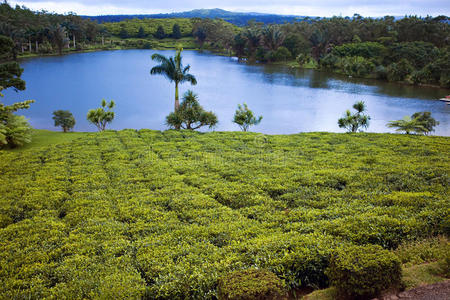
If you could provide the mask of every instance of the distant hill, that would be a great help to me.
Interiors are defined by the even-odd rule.
[[[90,16],[83,16],[84,18],[88,18],[96,21],[100,23],[111,22],[119,22],[123,20],[136,18],[140,19],[153,18],[213,18],[211,19],[220,18],[238,26],[243,26],[247,25],[249,21],[261,22],[265,24],[282,24],[286,22],[300,21],[306,17],[301,16],[268,14],[260,13],[252,13],[232,12],[216,8],[214,9],[200,9],[184,12],[161,14],[137,15],[112,15]]]

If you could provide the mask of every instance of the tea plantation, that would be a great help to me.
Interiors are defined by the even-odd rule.
[[[72,141],[37,147],[29,147],[21,151],[0,151],[0,299],[30,299],[45,298],[68,299],[96,298],[107,299],[139,298],[156,299],[208,299],[217,297],[217,286],[220,278],[233,271],[258,268],[274,272],[290,290],[304,286],[325,287],[330,283],[326,271],[334,250],[374,244],[393,251],[403,242],[439,235],[449,236],[450,228],[449,184],[450,180],[450,138],[383,134],[349,134],[315,133],[271,136],[254,133],[215,132],[211,133],[139,130],[83,134]]]

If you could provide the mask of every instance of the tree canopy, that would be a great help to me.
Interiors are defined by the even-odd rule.
[[[218,122],[217,116],[212,112],[205,111],[198,101],[198,95],[193,92],[194,91],[189,90],[184,94],[182,102],[180,106],[176,111],[169,114],[166,119],[166,122],[169,127],[177,129],[182,128],[182,129],[195,130],[205,126],[207,126],[210,128],[214,127]]]

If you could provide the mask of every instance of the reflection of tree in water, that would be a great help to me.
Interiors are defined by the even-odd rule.
[[[439,99],[449,94],[448,89],[418,86],[414,86],[374,79],[354,78],[339,74],[323,71],[308,69],[292,68],[284,66],[264,65],[262,69],[264,81],[272,84],[276,83],[291,86],[306,86],[312,88],[332,89],[336,88],[349,92],[361,92],[367,90],[375,94],[381,94],[394,97],[428,99]],[[252,72],[260,72],[261,68],[253,68]],[[377,89],[366,89],[362,86],[374,87]],[[339,83],[339,87],[335,86],[332,82]]]

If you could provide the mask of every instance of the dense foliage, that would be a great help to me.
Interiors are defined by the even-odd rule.
[[[64,132],[67,132],[74,128],[76,122],[74,117],[72,113],[70,111],[66,110],[58,110],[53,112],[53,114],[54,126],[62,128]]]
[[[450,232],[449,175],[449,137],[360,133],[356,135],[321,133],[271,136],[253,133],[131,130],[90,133],[71,142],[38,148],[25,149],[20,152],[0,151],[0,298],[133,298],[144,297],[153,299],[216,298],[218,280],[230,272],[252,268],[265,269],[274,273],[291,289],[301,286],[327,286],[328,280],[325,271],[335,250],[341,247],[372,244],[393,250],[403,242]]]
[[[346,296],[346,298],[355,297],[362,299],[370,299],[378,295],[379,293],[392,287],[397,288],[402,285],[401,280],[402,273],[400,260],[395,254],[383,249],[379,246],[370,245],[368,246],[354,246],[337,250],[330,260],[330,266],[327,272],[332,284],[337,288],[339,294]]]
[[[198,101],[198,95],[189,89],[184,95],[183,100],[180,106],[173,112],[169,114],[166,118],[166,123],[170,128],[177,129],[182,129],[195,130],[205,126],[207,126],[212,129],[218,122],[217,116],[213,112],[209,111],[205,111]]]
[[[16,147],[21,146],[31,141],[31,127],[25,117],[15,115],[14,113],[22,109],[28,109],[35,100],[28,100],[21,102],[17,102],[10,105],[6,105],[0,101],[0,149],[6,147]],[[14,45],[11,39],[0,35],[0,98],[4,96],[1,91],[6,88],[14,88],[16,91],[25,89],[25,81],[21,79],[21,77],[23,70],[17,62],[11,61],[13,57],[13,51]]]
[[[218,289],[218,299],[223,300],[277,300],[282,299],[285,294],[283,283],[276,275],[269,271],[256,269],[247,269],[249,270],[235,271],[228,274],[219,280]]]
[[[185,12],[177,12],[165,14],[137,15],[106,15],[86,17],[90,19],[95,20],[101,23],[110,22],[118,22],[129,19],[159,19],[166,18],[164,19],[185,18],[194,18],[221,19],[238,26],[246,26],[251,21],[258,22],[262,22],[266,24],[271,24],[275,23],[280,24],[296,21],[302,19],[302,17],[269,14],[232,12],[216,8],[214,9],[197,9]]]
[[[4,35],[10,37],[14,42],[14,56],[26,53],[36,53],[43,54],[56,52],[57,49],[61,53],[64,48],[70,47],[74,49],[80,50],[87,47],[91,44],[99,43],[98,38],[108,36],[105,27],[87,19],[82,18],[73,14],[62,15],[49,13],[44,11],[35,12],[23,7],[17,6],[13,8],[5,1],[0,4],[0,35]]]
[[[397,20],[393,17],[388,16],[378,19],[366,18],[356,15],[352,18],[335,17],[327,18],[305,19],[299,22],[277,25],[250,24],[235,35],[232,41],[232,47],[237,57],[264,62],[282,60],[286,57],[296,57],[301,66],[318,64],[321,68],[351,76],[385,79],[392,81],[405,81],[412,84],[430,84],[450,87],[449,43],[450,29],[449,19],[443,16],[422,18],[411,16]],[[278,49],[282,49],[283,55],[277,54]]]

